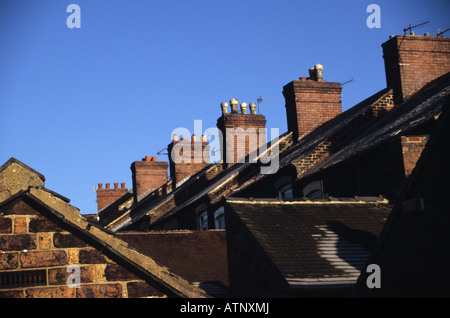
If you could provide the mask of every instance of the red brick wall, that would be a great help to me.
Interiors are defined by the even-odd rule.
[[[168,181],[168,162],[158,162],[155,156],[150,160],[149,157],[143,158],[145,160],[133,162],[131,166],[133,184],[133,188],[135,199],[135,201],[144,193],[151,189],[157,189]]]
[[[134,297],[164,296],[161,292],[103,254],[80,238],[58,226],[51,220],[41,214],[22,200],[17,199],[0,209],[0,298],[94,298],[106,297],[111,298]],[[72,264],[80,266],[81,282],[80,288],[70,288],[67,284],[67,278],[73,273],[67,273],[67,267]],[[32,283],[18,285],[18,275],[26,276],[26,274],[35,273],[29,271],[35,271],[42,273],[38,284]]]
[[[284,86],[283,93],[285,100],[288,130],[293,132],[293,139],[297,140],[305,134],[310,132],[323,123],[333,118],[342,112],[341,99],[341,92],[342,88],[340,83],[309,80],[310,79],[302,78],[299,80],[295,80]]]
[[[180,141],[173,141],[168,147],[170,167],[170,171],[173,187],[181,181],[189,176],[194,174],[210,164],[209,151],[209,143],[205,141],[200,141],[184,139]],[[172,149],[176,146],[174,150],[175,155],[179,156],[180,161],[186,154],[186,160],[176,163],[172,157]],[[183,152],[183,149],[190,149],[190,155]]]
[[[223,162],[236,163],[241,158],[246,156],[263,145],[267,143],[265,131],[261,129],[266,128],[266,120],[263,115],[251,114],[228,113],[222,115],[217,122],[218,129],[222,132],[223,142],[221,151]],[[241,131],[236,129],[241,128]]]
[[[108,183],[105,184],[105,188],[103,190],[103,186],[100,182],[98,185],[99,186],[96,192],[97,194],[97,201],[98,211],[102,210],[102,209],[118,199],[128,192],[128,189],[125,188],[125,183],[121,183],[121,188],[118,187],[118,183],[114,183],[114,188],[110,188],[110,184]]]
[[[409,176],[412,172],[416,165],[417,161],[420,157],[422,152],[425,147],[428,140],[427,136],[402,136],[401,138],[403,158],[405,172],[405,176]]]
[[[382,45],[385,65],[386,77],[388,87],[394,88],[394,96],[396,104],[400,103],[404,100],[411,96],[420,89],[427,83],[445,74],[450,71],[450,38],[412,35],[404,36],[400,35],[390,39]]]

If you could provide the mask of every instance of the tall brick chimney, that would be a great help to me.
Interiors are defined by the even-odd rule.
[[[133,185],[133,193],[135,202],[137,202],[140,196],[145,193],[153,190],[158,188],[164,184],[168,181],[168,162],[158,162],[156,157],[147,156],[141,160],[143,161],[136,161],[131,164],[132,177]]]
[[[391,36],[389,40],[382,44],[386,76],[387,86],[394,89],[394,98],[395,104],[399,104],[405,100],[416,92],[429,82],[449,72],[450,70],[450,38],[444,37],[435,37],[427,35],[422,36],[416,35],[399,35],[397,36]]]
[[[225,102],[221,103],[222,115],[217,121],[217,127],[222,133],[223,140],[221,152],[223,161],[227,163],[245,162],[245,157],[250,153],[254,152],[266,143],[266,121],[265,116],[256,113],[256,103],[249,104],[250,110],[248,114],[247,103],[240,103],[241,113],[238,113],[238,99],[230,99],[231,110],[228,114],[228,103]]]
[[[293,140],[296,141],[304,135],[310,132],[323,123],[333,118],[342,112],[341,99],[341,92],[342,88],[339,82],[326,82],[323,78],[323,67],[320,63],[309,69],[310,78],[302,77],[298,80],[294,80],[283,87],[283,93],[285,100],[288,130],[293,132]]]
[[[206,136],[202,136],[201,140],[197,140],[197,136],[193,134],[191,139],[184,137],[181,141],[177,135],[172,135],[172,141],[168,146],[170,169],[170,174],[172,181],[173,189],[179,182],[196,173],[205,167],[210,164],[210,154],[209,156],[210,146],[206,139]]]
[[[126,187],[125,189],[125,184],[123,181],[121,184],[121,188],[118,187],[118,183],[114,183],[114,189],[110,188],[110,183],[105,183],[105,188],[103,188],[103,184],[101,183],[98,184],[98,189],[96,190],[97,198],[97,203],[98,211],[102,210],[104,208],[124,195],[129,191]]]

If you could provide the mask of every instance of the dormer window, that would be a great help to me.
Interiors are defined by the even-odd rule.
[[[208,230],[208,216],[207,211],[202,211],[198,216],[198,220],[199,230]]]
[[[279,191],[279,198],[284,199],[292,199],[293,197],[292,185],[289,184],[282,187]]]
[[[308,198],[309,199],[319,199],[323,197],[322,185],[321,181],[314,181],[310,183],[303,188],[303,196]]]
[[[225,220],[224,211],[224,207],[220,207],[214,212],[215,228],[216,229],[225,229]]]

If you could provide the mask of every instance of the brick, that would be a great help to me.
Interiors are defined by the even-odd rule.
[[[18,267],[18,253],[4,253],[0,254],[0,270],[14,269]]]
[[[52,251],[38,251],[21,253],[20,260],[22,267],[27,268],[42,267],[67,265],[67,255],[65,251],[60,250],[56,251],[54,250]]]
[[[80,250],[79,253],[79,263],[82,264],[100,264],[107,263],[107,260],[103,254],[96,250],[89,249],[85,250]]]
[[[17,251],[27,249],[36,249],[37,245],[36,239],[36,235],[24,234],[19,234],[15,235],[6,235],[0,236],[0,250],[7,251]]]
[[[38,212],[28,205],[28,204],[21,200],[17,200],[10,203],[3,207],[1,212],[5,215],[38,215]]]
[[[19,233],[17,234],[26,233],[27,231],[27,219],[24,217],[15,217],[14,220],[14,233]]]
[[[38,233],[39,241],[39,248],[42,250],[48,250],[52,248],[52,233],[40,233],[39,235]]]
[[[0,290],[0,298],[24,298],[24,294],[22,290],[3,290],[5,291]]]
[[[145,282],[128,282],[127,285],[128,297],[131,298],[136,298],[153,296],[156,297],[161,297],[165,296],[164,294],[157,290],[147,283]]]
[[[68,252],[68,264],[78,264],[79,262],[79,250],[77,249],[69,249]]]
[[[55,247],[60,248],[65,248],[82,247],[86,247],[89,245],[88,244],[75,236],[71,234],[57,233],[56,232],[53,236],[53,243]]]
[[[69,276],[73,274],[73,272],[67,272],[67,267],[63,267],[59,268],[50,268],[48,271],[48,285],[62,285],[66,284]],[[95,266],[87,266],[85,267],[80,267],[81,284],[85,283],[89,283],[96,282],[97,280],[96,270]]]
[[[134,280],[139,279],[139,278],[121,266],[114,264],[108,264],[105,269],[105,276],[106,280],[111,281],[119,281]]]
[[[12,220],[9,218],[2,218],[4,217],[0,218],[0,234],[5,234],[12,233]]]
[[[25,291],[27,298],[75,298],[75,292],[76,288],[70,288],[67,286],[60,286],[56,287],[43,287],[26,289]]]
[[[122,288],[121,284],[91,284],[87,285],[83,285],[77,289],[76,297],[79,298],[122,298]]]
[[[59,227],[53,222],[43,217],[37,217],[39,218],[34,218],[30,220],[29,225],[29,232],[33,233],[42,232],[60,232],[64,230]]]

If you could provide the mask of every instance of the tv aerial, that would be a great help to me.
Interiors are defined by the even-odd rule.
[[[413,35],[414,35],[414,33],[413,29],[417,29],[420,28],[429,23],[428,19],[427,21],[422,22],[415,25],[413,25],[409,24],[409,26],[404,28],[403,31],[406,36],[406,32],[409,31],[410,33],[408,34]]]
[[[352,78],[347,80],[340,83],[343,88],[345,86],[351,84],[355,82],[354,78],[352,76]]]
[[[257,97],[257,110],[258,114],[260,114],[259,109],[259,104],[263,102],[274,104],[276,104],[276,102],[269,100],[263,99],[261,95],[258,99]]]
[[[448,31],[450,30],[450,28],[448,28],[445,30],[438,29],[437,37],[443,37],[443,34]]]

